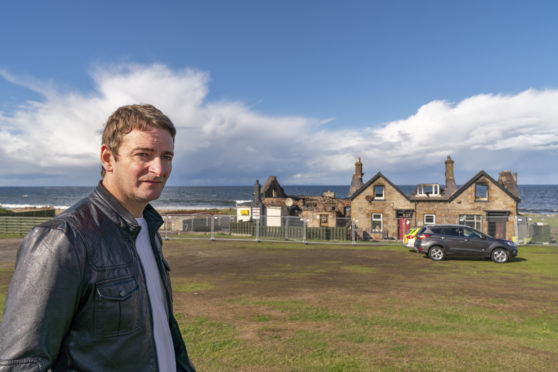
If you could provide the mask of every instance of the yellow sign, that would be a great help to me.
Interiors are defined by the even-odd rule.
[[[249,209],[241,209],[240,212],[241,215],[244,216],[249,216]]]

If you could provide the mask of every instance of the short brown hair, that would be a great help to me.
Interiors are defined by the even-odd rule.
[[[106,145],[109,150],[113,153],[115,157],[118,155],[118,150],[122,142],[123,137],[135,129],[143,131],[153,128],[165,129],[170,133],[174,142],[176,131],[174,125],[170,119],[154,106],[149,104],[141,105],[133,105],[123,106],[117,109],[108,119],[102,134],[102,144]],[[105,171],[103,167],[100,174],[104,177]]]

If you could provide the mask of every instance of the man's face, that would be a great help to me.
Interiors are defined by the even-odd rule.
[[[101,158],[106,171],[102,184],[121,202],[125,208],[137,217],[141,216],[141,213],[148,202],[157,199],[160,195],[171,172],[174,144],[171,134],[167,130],[156,128],[151,128],[145,131],[134,130],[124,136],[117,154],[113,154],[104,144],[101,150]]]

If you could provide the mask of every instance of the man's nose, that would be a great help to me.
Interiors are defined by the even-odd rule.
[[[162,177],[168,174],[168,168],[165,162],[159,157],[155,157],[152,161],[150,165],[150,172],[154,174],[158,177]]]

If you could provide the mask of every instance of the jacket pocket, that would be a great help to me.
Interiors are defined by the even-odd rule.
[[[123,278],[111,279],[96,283],[95,305],[94,318],[94,327],[96,335],[106,337],[117,336],[127,334],[137,330],[140,326],[140,304],[139,287],[134,277],[125,277]]]

